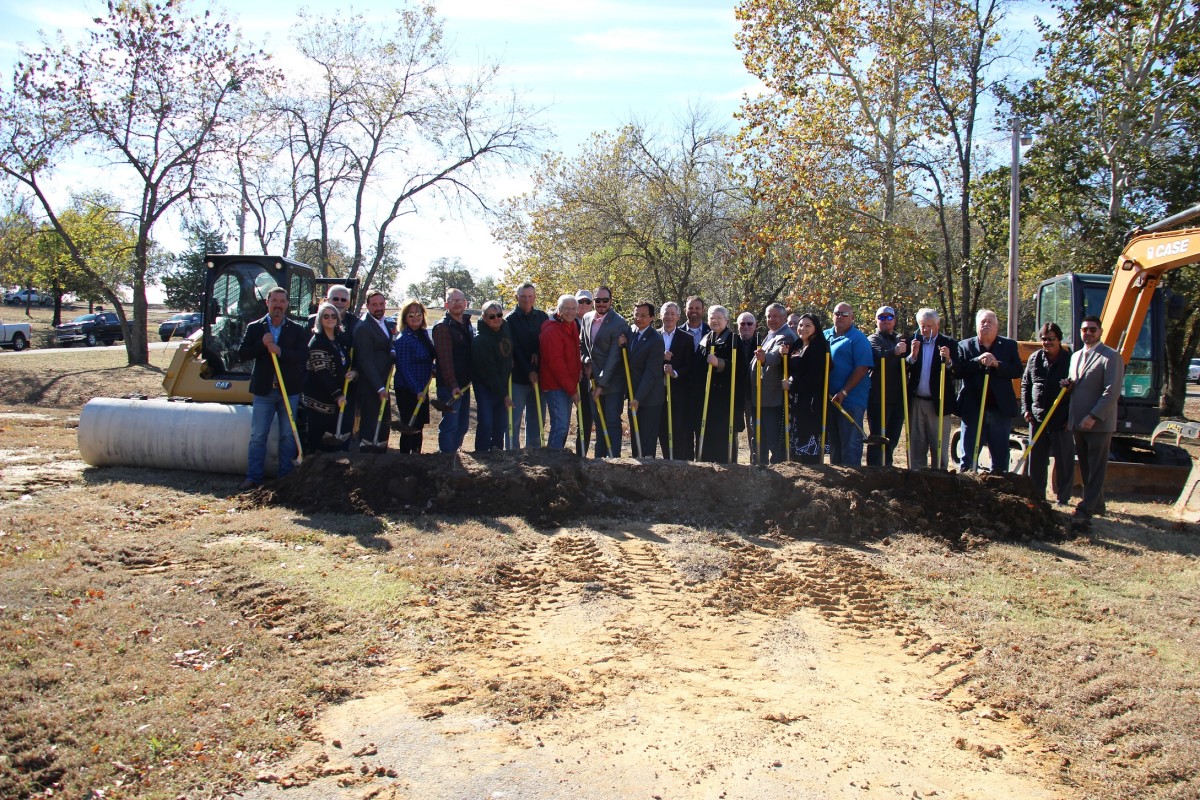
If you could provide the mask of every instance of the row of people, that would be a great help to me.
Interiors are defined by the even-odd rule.
[[[315,451],[331,438],[349,438],[339,426],[358,409],[357,438],[379,439],[378,421],[391,420],[390,395],[395,390],[402,452],[420,452],[429,415],[431,378],[436,379],[440,452],[460,450],[468,429],[471,390],[476,393],[476,452],[517,446],[524,426],[526,447],[545,443],[564,448],[573,416],[577,421],[577,448],[584,452],[592,441],[596,457],[620,456],[627,419],[632,455],[718,462],[736,461],[740,432],[745,431],[751,462],[776,463],[788,459],[809,463],[861,464],[867,423],[867,464],[891,464],[904,427],[907,400],[910,466],[944,468],[949,462],[950,427],[955,414],[962,419],[960,470],[972,470],[983,446],[990,450],[993,472],[1008,470],[1010,420],[1019,415],[1039,428],[1050,408],[1044,400],[1082,381],[1090,391],[1077,391],[1036,440],[1029,460],[1034,481],[1044,487],[1049,456],[1056,457],[1055,495],[1065,503],[1075,450],[1079,448],[1087,486],[1102,487],[1101,428],[1115,429],[1115,404],[1121,381],[1103,373],[1120,369],[1120,360],[1097,349],[1099,333],[1082,327],[1083,351],[1093,358],[1064,378],[1063,364],[1074,363],[1055,328],[1042,328],[1043,349],[1023,367],[1015,341],[999,336],[997,315],[985,308],[976,315],[976,335],[959,343],[941,333],[937,312],[927,307],[916,312],[917,333],[909,340],[898,334],[894,308],[880,306],[870,336],[858,329],[851,304],[837,303],[828,330],[814,313],[791,315],[778,303],[765,308],[766,331],[760,338],[755,315],[743,311],[732,328],[728,309],[690,296],[684,305],[636,303],[631,325],[615,311],[610,287],[561,296],[552,315],[536,308],[536,287],[527,283],[518,288],[516,307],[506,315],[498,300],[487,303],[474,330],[466,316],[466,296],[455,288],[446,293],[444,318],[429,329],[422,303],[405,302],[394,331],[383,317],[387,301],[381,292],[369,293],[361,320],[348,313],[350,291],[334,286],[312,319],[312,336],[286,317],[287,295],[281,288],[268,295],[268,316],[249,327],[242,345],[243,357],[261,359],[274,352],[286,383],[295,387],[299,365],[304,366],[300,404],[308,415],[306,450]],[[270,415],[282,416],[278,380],[256,366],[252,387],[255,412],[247,486],[260,483]],[[287,473],[294,449],[281,434],[280,475]],[[1090,390],[1093,361],[1102,366],[1099,398]],[[1093,491],[1082,506],[1090,514],[1104,507]],[[1019,405],[1011,381],[1024,376]]]

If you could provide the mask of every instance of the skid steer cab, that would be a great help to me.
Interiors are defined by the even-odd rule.
[[[203,302],[203,326],[201,336],[192,338],[175,352],[163,384],[167,396],[199,402],[214,402],[226,404],[249,404],[252,400],[248,385],[253,363],[241,360],[238,351],[247,326],[266,315],[266,297],[271,290],[281,287],[287,290],[289,299],[288,316],[303,326],[307,325],[310,311],[321,294],[319,284],[333,281],[319,279],[308,265],[285,258],[259,255],[211,255],[206,258],[207,271]]]

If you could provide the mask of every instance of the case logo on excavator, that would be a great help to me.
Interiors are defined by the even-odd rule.
[[[1147,259],[1152,259],[1181,254],[1187,252],[1189,248],[1190,238],[1185,238],[1175,241],[1162,243],[1156,246],[1154,245],[1147,246]]]

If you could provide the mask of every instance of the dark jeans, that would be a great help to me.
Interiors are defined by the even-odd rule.
[[[1050,493],[1059,503],[1066,504],[1070,501],[1073,493],[1075,458],[1074,438],[1072,432],[1064,428],[1060,430],[1044,430],[1041,436],[1033,446],[1027,463],[1031,480],[1035,487],[1046,497],[1047,480],[1049,469],[1049,460],[1052,456],[1055,460],[1054,478]],[[1037,430],[1035,425],[1030,436]]]
[[[991,472],[1007,472],[1009,467],[1009,437],[1011,426],[1011,418],[989,408],[984,414],[982,434],[980,436],[980,452],[984,447],[988,448],[992,463]],[[974,451],[979,419],[977,409],[962,418],[962,431],[961,442],[963,453],[961,464],[961,472],[967,472],[975,468],[975,459],[978,454]]]
[[[480,381],[473,386],[476,395],[477,423],[474,452],[484,452],[503,449],[508,426],[508,409],[505,403],[506,395],[495,393]]]

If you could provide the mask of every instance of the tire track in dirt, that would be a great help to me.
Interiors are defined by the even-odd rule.
[[[317,726],[325,740],[343,747],[312,746],[247,796],[268,797],[287,781],[308,783],[311,795],[289,790],[288,798],[363,797],[386,788],[403,796],[485,796],[498,791],[521,797],[627,796],[722,797],[932,796],[1042,798],[1069,797],[1013,721],[954,710],[969,646],[933,642],[887,601],[899,584],[851,551],[824,545],[756,543],[717,534],[645,535],[574,530],[522,542],[517,556],[483,577],[487,592],[435,608],[454,645],[443,659],[396,668],[387,686],[363,699],[332,708]],[[353,775],[344,771],[345,749],[356,751],[369,748]]]

